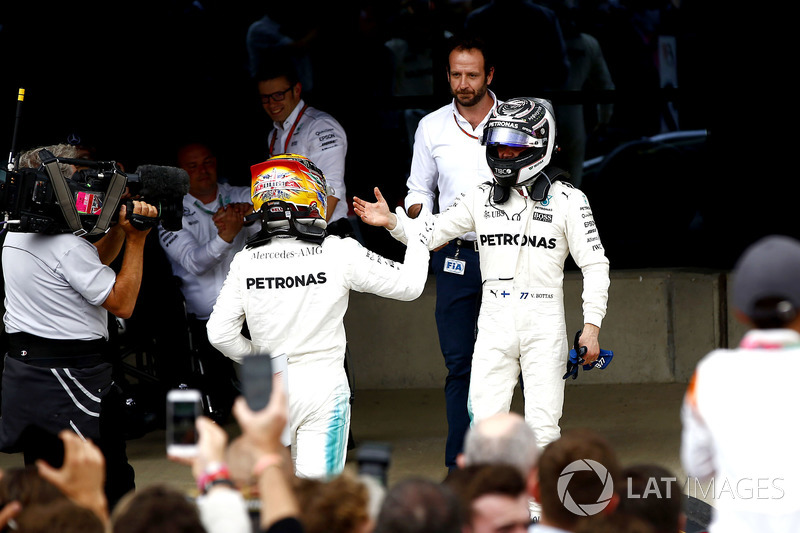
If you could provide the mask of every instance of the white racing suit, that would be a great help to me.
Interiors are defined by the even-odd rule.
[[[344,368],[346,342],[343,318],[348,306],[349,291],[354,290],[405,301],[413,300],[421,294],[427,277],[429,252],[419,238],[412,238],[407,247],[403,265],[386,259],[366,249],[353,239],[329,236],[319,245],[288,237],[275,237],[265,245],[240,251],[235,257],[207,325],[209,340],[222,353],[238,362],[247,356],[260,353],[288,354],[289,421],[293,455],[297,476],[318,478],[338,475],[344,467],[350,419],[350,391]],[[246,318],[252,341],[240,333]]]
[[[469,406],[473,423],[494,414],[509,411],[514,388],[522,371],[526,420],[536,432],[539,446],[543,446],[560,437],[559,421],[562,413],[564,393],[564,375],[569,348],[564,314],[563,291],[564,263],[569,252],[582,271],[584,280],[582,293],[584,322],[600,326],[606,310],[609,281],[609,268],[586,196],[568,183],[555,181],[543,201],[537,203],[528,197],[524,188],[512,190],[508,201],[499,205],[492,200],[492,184],[482,184],[459,197],[445,212],[434,216],[424,209],[422,217],[428,228],[428,248],[433,249],[452,239],[469,231],[477,232],[483,290],[470,382]],[[391,235],[405,242],[403,227],[409,220],[401,214]],[[453,258],[451,264],[457,272],[459,258]]]
[[[800,458],[791,444],[797,438],[797,427],[789,410],[800,403],[800,393],[794,373],[786,371],[788,363],[800,357],[800,333],[789,329],[751,329],[745,335],[736,349],[716,349],[699,361],[686,393],[681,413],[682,425],[681,461],[687,477],[684,491],[689,497],[707,499],[715,509],[708,531],[712,533],[752,533],[759,532],[786,533],[800,531]]]

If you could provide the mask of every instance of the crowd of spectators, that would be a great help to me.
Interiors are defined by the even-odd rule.
[[[659,492],[659,497],[645,497],[653,482],[675,479],[669,471],[654,465],[635,465],[623,470],[613,448],[603,436],[589,429],[573,429],[546,447],[539,456],[534,442],[519,440],[524,420],[514,413],[484,420],[471,429],[470,463],[449,473],[445,479],[408,478],[386,487],[369,474],[356,475],[348,470],[331,479],[303,479],[293,476],[289,455],[279,440],[289,412],[281,378],[276,375],[269,405],[258,413],[250,410],[242,397],[235,402],[234,413],[242,434],[236,439],[238,454],[245,449],[252,462],[230,461],[231,468],[209,480],[208,471],[220,471],[231,451],[226,430],[207,418],[198,418],[199,450],[195,458],[172,458],[190,466],[200,493],[194,498],[167,484],[159,483],[136,489],[110,509],[103,490],[103,455],[94,444],[65,429],[60,435],[65,447],[64,464],[57,469],[40,460],[35,466],[9,469],[0,476],[0,526],[19,531],[112,531],[116,533],[173,532],[248,533],[252,531],[324,533],[524,533],[528,531],[676,533],[686,531],[680,490]],[[565,488],[561,487],[564,472],[573,472]],[[535,499],[542,505],[533,513],[528,504]],[[594,465],[590,468],[569,469],[577,463]]]

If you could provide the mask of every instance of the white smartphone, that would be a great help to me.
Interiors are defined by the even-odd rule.
[[[202,403],[200,390],[192,389],[173,389],[167,393],[167,415],[166,419],[167,425],[166,437],[167,441],[167,455],[177,457],[193,457],[197,455],[197,449],[198,435],[195,424],[197,417],[202,414]]]

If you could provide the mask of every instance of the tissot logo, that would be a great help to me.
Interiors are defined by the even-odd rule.
[[[246,278],[246,284],[247,289],[279,289],[301,287],[325,283],[327,279],[325,272],[320,272],[316,274],[309,274],[281,277],[268,277]]]

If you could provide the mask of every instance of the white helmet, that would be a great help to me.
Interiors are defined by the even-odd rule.
[[[482,144],[487,147],[486,156],[488,164],[493,173],[495,182],[502,187],[509,187],[529,185],[534,179],[550,162],[555,146],[556,127],[552,105],[548,100],[529,97],[517,97],[500,104],[489,119],[483,131]],[[498,154],[497,145],[521,147],[527,148],[518,156],[511,159],[501,159]]]

